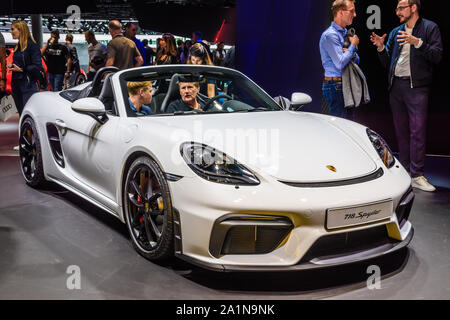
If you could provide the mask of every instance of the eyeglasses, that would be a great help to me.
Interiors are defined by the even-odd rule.
[[[398,11],[402,11],[409,7],[411,7],[411,5],[407,5],[409,6],[402,6],[398,7],[395,9],[395,13],[400,12]]]

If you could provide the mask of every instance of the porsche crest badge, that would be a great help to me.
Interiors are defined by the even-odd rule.
[[[334,166],[328,165],[326,166],[330,171],[337,172],[337,170]]]

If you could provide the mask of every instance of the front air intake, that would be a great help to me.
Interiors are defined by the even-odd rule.
[[[287,217],[273,216],[228,215],[216,221],[213,229],[210,244],[210,253],[217,258],[224,255],[268,254],[277,248],[289,234],[293,227],[291,220]]]

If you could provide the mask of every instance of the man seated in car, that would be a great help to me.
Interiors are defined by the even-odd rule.
[[[144,81],[142,82],[127,82],[127,87],[129,95],[129,104],[132,111],[145,115],[151,115],[152,111],[149,106],[152,100],[152,94],[153,96],[152,87],[152,81]]]
[[[179,90],[181,97],[181,99],[176,100],[170,103],[167,109],[167,113],[172,113],[182,111],[190,111],[197,110],[201,111],[204,105],[204,103],[198,100],[197,96],[200,90],[199,82],[185,82],[179,81]]]

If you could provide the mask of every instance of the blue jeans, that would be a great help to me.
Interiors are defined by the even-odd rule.
[[[55,74],[49,73],[49,80],[50,86],[52,91],[61,91],[63,87],[64,81],[64,74]]]
[[[354,116],[353,112],[354,108],[345,108],[345,105],[343,96],[342,85],[342,81],[327,81],[323,83],[322,90],[325,99],[329,107],[329,114],[333,116],[338,117],[345,118],[349,120],[353,120]]]

